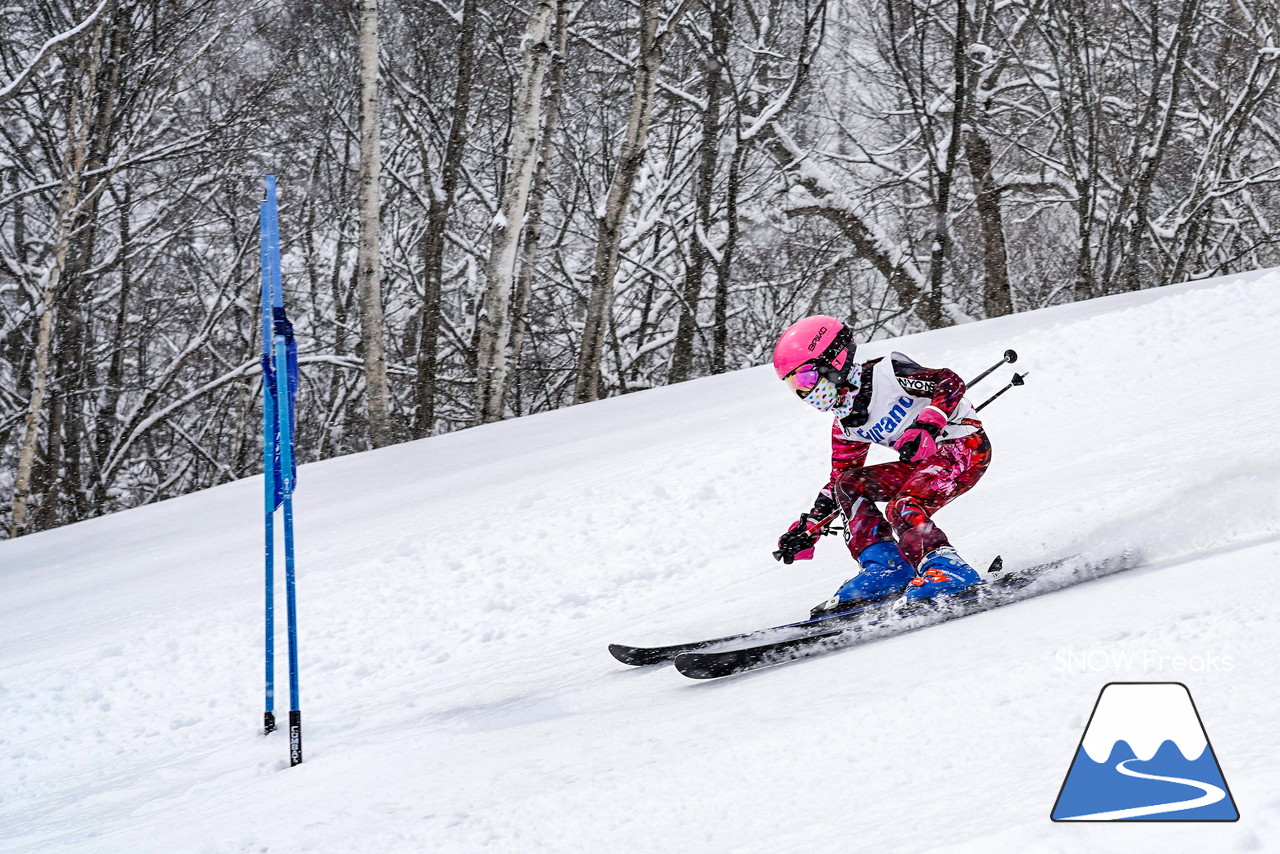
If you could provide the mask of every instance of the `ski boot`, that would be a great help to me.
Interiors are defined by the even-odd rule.
[[[953,548],[945,546],[935,550],[925,557],[919,567],[919,576],[910,581],[899,603],[905,605],[954,596],[984,582],[979,573],[962,560]]]
[[[915,571],[902,554],[897,544],[890,540],[872,544],[865,548],[858,556],[861,572],[843,584],[832,597],[812,609],[810,618],[814,619],[856,609],[862,606],[891,599],[901,594],[903,590],[915,576]]]

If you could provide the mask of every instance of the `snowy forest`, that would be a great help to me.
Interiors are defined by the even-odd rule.
[[[798,317],[818,311],[850,319],[863,341],[1280,263],[1273,221],[1280,217],[1280,6],[1255,0],[117,0],[13,0],[0,11],[0,536],[18,536],[256,474],[261,466],[257,208],[266,172],[279,175],[285,299],[298,339],[302,374],[297,453],[306,462],[764,363],[778,334]]]

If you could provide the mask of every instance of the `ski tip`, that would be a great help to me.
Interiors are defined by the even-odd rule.
[[[630,665],[635,663],[635,648],[619,644],[610,644],[608,648],[612,656],[621,663]]]
[[[1002,556],[997,555],[991,563],[987,571],[988,574],[999,574],[1003,569],[1003,561]]]
[[[737,668],[730,656],[712,654],[684,653],[677,656],[674,661],[677,672],[689,678],[703,680],[720,678],[737,672]]]
[[[640,648],[619,644],[609,644],[609,651],[618,662],[637,667],[662,663],[671,660],[671,655],[667,654],[661,649]]]

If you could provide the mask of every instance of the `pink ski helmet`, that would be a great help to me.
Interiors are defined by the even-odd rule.
[[[850,329],[835,317],[818,315],[804,318],[791,325],[780,337],[773,351],[773,365],[779,378],[784,380],[802,398],[809,394],[821,379],[827,379],[838,386],[847,384],[847,377],[853,365],[857,346]]]

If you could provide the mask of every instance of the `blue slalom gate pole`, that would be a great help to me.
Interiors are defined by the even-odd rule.
[[[292,492],[293,484],[292,424],[288,405],[277,406],[281,452],[281,468],[283,483],[283,505],[288,648],[290,699],[289,728],[290,740],[290,765],[294,766],[302,762],[301,720],[298,677],[297,622]],[[287,344],[284,335],[275,335],[274,340],[277,400],[288,400]]]
[[[279,228],[275,175],[266,175],[266,197],[260,205],[263,336],[262,366],[264,402],[265,562],[265,633],[266,702],[264,732],[274,731],[274,515],[277,507],[283,506],[283,525],[290,701],[289,724],[291,767],[302,762],[301,719],[299,692],[293,494],[296,483],[294,452],[294,395],[297,383],[297,361],[292,329],[284,309],[281,277]]]
[[[275,731],[274,705],[274,579],[275,441],[276,416],[274,396],[268,386],[268,366],[274,343],[272,328],[272,312],[274,293],[272,270],[274,257],[278,257],[278,237],[275,220],[276,206],[275,175],[267,175],[266,180],[266,198],[259,204],[263,383],[263,422],[265,574],[265,694],[264,735]]]

